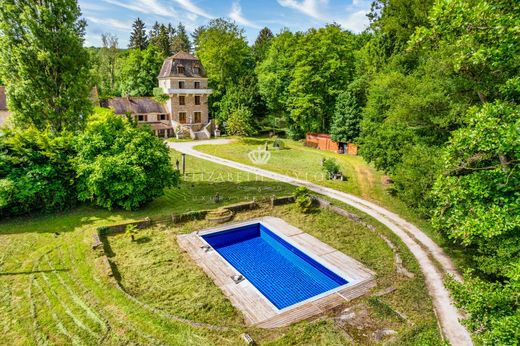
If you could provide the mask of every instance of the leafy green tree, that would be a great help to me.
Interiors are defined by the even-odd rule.
[[[60,2],[23,0],[3,0],[0,4],[0,78],[9,86],[7,90],[9,107],[16,125],[23,127],[33,125],[42,131],[50,126],[52,131],[77,130],[82,128],[85,120],[91,112],[91,103],[88,98],[91,87],[90,78],[89,53],[83,48],[85,21],[80,19],[81,13],[76,1],[72,0],[64,0]]]
[[[69,159],[74,155],[71,133],[62,132],[58,135],[52,133],[48,128],[42,131],[33,126],[23,129],[15,129],[3,128],[3,134],[0,138],[0,196],[0,217],[39,212],[48,212],[67,209],[76,204],[75,173]]]
[[[361,118],[361,111],[358,106],[357,101],[353,95],[348,92],[343,92],[337,98],[334,113],[333,121],[330,132],[334,141],[341,142],[353,142],[357,137],[359,133],[359,125]]]
[[[261,61],[266,57],[267,51],[269,47],[269,44],[274,36],[272,32],[268,27],[264,27],[259,33],[252,48],[254,58],[257,63]]]
[[[454,285],[458,302],[471,313],[468,323],[473,330],[479,330],[481,339],[490,344],[514,344],[513,340],[518,341],[518,327],[520,323],[520,305],[518,301],[510,298],[520,294],[520,240],[518,236],[520,229],[520,200],[518,188],[520,181],[520,106],[501,101],[485,104],[480,110],[474,109],[469,113],[468,126],[455,132],[452,139],[446,149],[443,157],[444,171],[437,179],[433,191],[437,204],[433,220],[434,226],[445,233],[452,239],[470,248],[479,271],[487,275],[489,281],[467,278],[465,285]],[[486,297],[492,298],[489,302]]]
[[[171,47],[172,54],[173,53],[174,54],[181,51],[188,52],[192,51],[192,46],[188,35],[185,26],[181,23],[178,24],[175,34],[172,38]]]
[[[144,22],[139,18],[137,18],[132,25],[132,31],[130,37],[129,44],[129,48],[133,49],[142,50],[146,49],[148,45],[148,37],[146,33],[146,27]]]
[[[208,25],[199,30],[196,42],[196,54],[205,68],[208,76],[210,85],[214,90],[211,96],[211,106],[214,113],[218,113],[218,109],[215,107],[225,93],[226,89],[229,85],[238,83],[241,77],[253,68],[250,50],[245,37],[243,29],[239,29],[237,25],[222,18],[218,18],[210,21]]]
[[[157,37],[155,37],[153,43],[161,54],[163,58],[165,58],[171,55],[171,37],[169,28],[163,24],[161,24],[159,28],[159,31]]]
[[[302,136],[306,131],[320,132],[329,130],[336,97],[352,79],[354,63],[352,49],[354,40],[352,34],[345,32],[337,25],[330,25],[319,29],[311,29],[305,33],[292,34],[287,32],[283,33],[272,40],[266,58],[257,69],[260,86],[260,92],[273,112],[279,113],[287,119],[292,133],[296,136]]]
[[[244,136],[249,136],[254,133],[254,129],[252,125],[252,113],[250,109],[241,105],[236,108],[230,113],[226,123],[226,129],[227,133],[231,135]]]
[[[123,95],[127,94],[131,96],[153,96],[153,90],[157,85],[157,77],[163,62],[163,56],[154,45],[150,45],[144,50],[134,50],[130,51],[129,55],[125,62],[121,72],[121,89]]]
[[[78,182],[78,198],[82,201],[89,201],[96,205],[109,209],[120,207],[127,210],[135,209],[163,194],[164,188],[175,186],[179,183],[179,173],[173,169],[170,159],[168,148],[146,128],[136,127],[134,123],[122,117],[114,115],[109,109],[98,109],[89,121],[85,132],[76,138],[75,145],[78,154],[74,161]]]
[[[220,122],[225,122],[230,114],[240,107],[243,106],[251,110],[255,120],[257,120],[266,113],[265,105],[259,93],[257,80],[255,74],[251,74],[243,77],[239,80],[237,84],[232,84],[228,86],[226,92],[218,104],[218,112],[216,115]]]

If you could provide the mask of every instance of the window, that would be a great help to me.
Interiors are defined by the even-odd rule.
[[[179,105],[185,105],[185,96],[179,96]]]
[[[167,117],[167,115],[165,114],[160,114],[159,116],[159,120],[168,120]]]
[[[200,96],[195,96],[195,105],[200,105],[201,103],[201,101]]]
[[[195,118],[194,122],[197,123],[201,123],[201,112],[194,112],[194,118]]]
[[[177,73],[180,74],[184,74],[184,67],[182,65],[178,65],[180,66],[177,66]]]
[[[186,112],[179,112],[179,121],[181,124],[185,124],[186,122]]]
[[[183,81],[179,81],[178,86],[179,84],[179,89],[184,89],[185,87],[185,82]]]
[[[145,121],[145,116],[143,115],[138,115],[137,118],[138,116],[138,121]]]
[[[195,83],[194,81],[194,88],[196,89],[200,89],[200,82],[196,81]]]
[[[200,75],[200,68],[199,66],[195,66],[194,69],[194,73],[198,75]]]

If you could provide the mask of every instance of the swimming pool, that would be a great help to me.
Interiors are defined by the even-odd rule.
[[[257,222],[202,235],[202,239],[209,245],[233,267],[248,280],[278,309],[284,309],[348,284],[348,280],[322,264],[300,249],[284,239],[261,222]]]

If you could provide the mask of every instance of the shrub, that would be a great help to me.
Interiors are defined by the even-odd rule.
[[[284,141],[279,138],[276,138],[274,141],[272,147],[281,150],[285,148],[286,146]]]
[[[310,195],[309,191],[306,187],[302,186],[296,188],[294,194],[295,200],[296,206],[297,204],[298,209],[304,213],[308,213],[312,211],[314,208],[314,201]]]
[[[63,210],[75,205],[76,201],[75,192],[75,173],[70,162],[70,157],[74,155],[72,144],[72,135],[68,133],[54,134],[49,130],[40,131],[33,127],[20,130],[3,129],[4,135],[0,137],[0,216],[10,216],[24,214],[31,212],[48,212],[58,210]]]
[[[177,185],[180,179],[179,173],[172,168],[168,148],[146,128],[139,128],[124,118],[114,115],[111,111],[98,109],[96,114],[91,117],[84,133],[78,136],[75,142],[75,146],[78,152],[75,162],[75,167],[78,179],[78,198],[82,201],[90,201],[96,205],[109,209],[116,207],[121,207],[127,210],[135,209],[157,197],[163,194],[163,189],[169,187]]]
[[[252,124],[252,114],[250,109],[246,107],[242,106],[238,106],[229,116],[227,120],[226,130],[229,135],[245,136],[253,135],[254,131]]]
[[[135,236],[137,235],[138,231],[138,230],[137,226],[133,224],[130,224],[125,227],[125,234],[129,236],[130,237],[132,242],[135,241]]]
[[[340,172],[340,166],[337,164],[336,159],[332,158],[328,158],[330,159],[325,159],[323,162],[323,170],[326,174],[326,178],[329,179],[333,179],[333,178],[336,174]]]

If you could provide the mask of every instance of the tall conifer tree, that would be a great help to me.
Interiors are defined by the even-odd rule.
[[[148,44],[148,38],[146,32],[146,27],[144,22],[138,17],[134,22],[132,26],[133,30],[130,36],[129,48],[132,48],[142,50],[146,48]]]
[[[66,130],[76,131],[82,128],[85,120],[90,113],[92,105],[89,99],[90,85],[89,53],[83,48],[85,27],[85,21],[80,19],[81,13],[76,0],[51,1],[47,0],[36,1],[32,0],[0,1],[0,77],[8,86],[7,91],[10,111],[17,126],[26,127],[31,124],[42,130],[49,126],[54,133]]]

